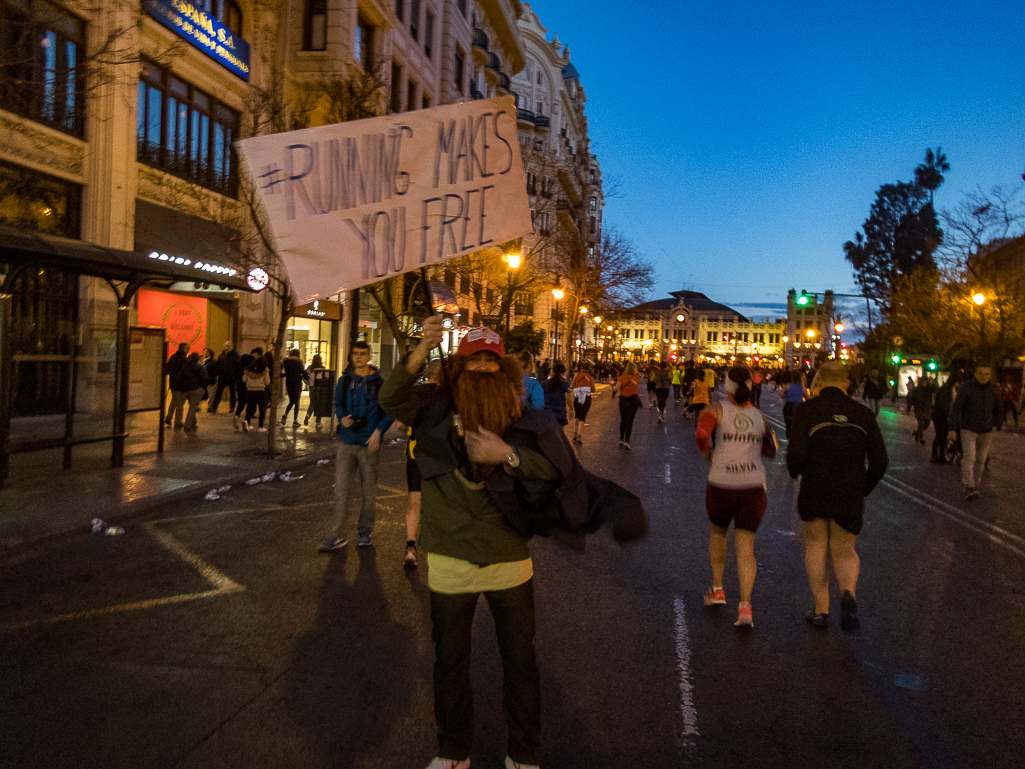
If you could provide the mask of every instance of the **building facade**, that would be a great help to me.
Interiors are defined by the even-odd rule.
[[[611,355],[615,359],[622,357],[636,361],[707,362],[717,365],[727,365],[735,361],[750,365],[775,368],[783,364],[785,323],[782,319],[758,321],[745,317],[731,308],[710,299],[703,293],[685,290],[670,293],[672,298],[644,303],[617,315],[614,329],[604,328],[604,336],[612,335],[611,344],[619,349]],[[598,338],[603,350],[609,343],[606,339]]]
[[[833,355],[837,335],[834,328],[837,318],[835,312],[833,291],[827,291],[820,294],[790,289],[788,293],[786,331],[787,341],[784,356],[788,367],[799,367],[816,366],[823,358]]]
[[[0,227],[49,239],[47,270],[14,272],[15,251],[0,242],[0,292],[11,306],[14,328],[34,329],[14,338],[10,357],[10,418],[107,413],[114,401],[116,372],[111,360],[124,314],[130,326],[162,326],[169,341],[218,351],[226,340],[245,350],[273,345],[279,327],[281,287],[252,219],[233,144],[248,136],[472,99],[480,89],[495,96],[525,64],[518,21],[524,10],[518,0],[294,0],[273,4],[244,0],[109,0],[10,0],[0,10]],[[380,311],[364,294],[359,308],[340,295],[297,309],[288,324],[285,347],[298,347],[307,363],[317,353],[331,369],[344,367],[347,323],[355,324],[388,371],[401,352]],[[105,273],[102,253],[151,254],[168,278],[124,287]],[[255,266],[267,267],[254,292],[239,290],[239,278]],[[479,33],[487,36],[487,58],[479,58]],[[74,251],[76,259],[53,256]]]

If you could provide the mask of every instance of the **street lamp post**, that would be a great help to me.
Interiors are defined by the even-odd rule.
[[[564,292],[557,280],[557,284],[552,290],[552,294],[555,300],[555,306],[554,311],[555,321],[553,343],[553,351],[552,360],[553,364],[558,361],[558,354],[559,350],[558,343],[559,333],[558,335],[559,319],[559,304],[564,296]]]
[[[979,337],[979,343],[977,347],[975,357],[977,363],[985,345],[985,322],[984,305],[986,301],[986,297],[982,292],[977,292],[972,296],[972,300],[979,310],[979,320],[980,324]]]
[[[517,252],[512,252],[504,254],[502,258],[507,264],[507,280],[506,317],[505,330],[508,335],[511,325],[511,314],[513,298],[512,281],[512,272],[516,270],[520,267],[522,260],[521,254]]]

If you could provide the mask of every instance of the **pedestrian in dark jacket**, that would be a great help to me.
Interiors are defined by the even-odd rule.
[[[189,408],[184,424],[184,431],[195,431],[198,427],[197,415],[206,386],[207,374],[205,369],[200,362],[200,353],[190,353],[181,374],[181,384],[187,396]]]
[[[208,412],[213,413],[217,411],[224,390],[228,389],[230,398],[229,403],[231,412],[234,412],[236,405],[236,370],[239,360],[239,355],[233,348],[233,342],[227,341],[223,345],[221,354],[217,357],[217,380],[213,399],[208,408]]]
[[[878,416],[880,409],[880,402],[887,392],[889,388],[884,377],[877,369],[872,369],[865,380],[863,388],[863,396],[866,401],[870,401],[872,405],[871,407],[875,415]]]
[[[304,378],[306,373],[298,349],[292,349],[283,361],[281,377],[285,380],[285,388],[289,400],[281,419],[282,426],[286,425],[289,411],[294,409],[293,422],[293,428],[299,428],[299,403],[302,391]]]
[[[938,389],[934,380],[925,375],[918,383],[913,390],[909,392],[908,399],[917,421],[917,427],[913,434],[914,439],[923,446],[925,445],[924,433],[928,428],[932,418],[934,395]]]
[[[237,398],[237,404],[234,412],[233,425],[237,431],[241,428],[241,423],[247,410],[248,390],[245,375],[246,370],[252,365],[256,358],[263,356],[263,348],[255,347],[251,352],[240,356],[235,369]]]
[[[184,408],[188,400],[188,392],[184,389],[183,376],[187,363],[190,345],[184,342],[179,344],[176,352],[169,357],[166,367],[168,379],[168,387],[171,393],[171,399],[165,419],[165,424],[169,426],[182,427],[184,423]]]
[[[826,628],[828,623],[829,595],[827,552],[832,556],[833,567],[841,592],[842,628],[852,630],[859,628],[855,596],[860,564],[854,545],[863,525],[864,501],[885,474],[888,458],[881,431],[871,411],[846,395],[847,377],[845,367],[832,360],[821,367],[813,384],[812,398],[795,409],[787,455],[787,469],[793,478],[801,478],[797,512],[804,523],[806,572],[816,605],[805,616],[814,627]]]
[[[1003,415],[1001,395],[997,386],[992,380],[992,368],[988,365],[981,364],[976,366],[973,378],[961,383],[952,407],[949,426],[951,431],[960,431],[960,440],[963,453],[961,467],[965,502],[980,497],[978,489],[989,453],[994,431],[1001,428]]]
[[[935,430],[935,437],[932,445],[931,462],[945,464],[946,460],[948,425],[954,397],[954,386],[957,380],[952,374],[938,389],[933,400],[932,419]]]

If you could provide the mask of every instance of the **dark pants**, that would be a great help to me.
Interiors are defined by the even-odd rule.
[[[251,422],[255,413],[258,408],[259,414],[259,427],[263,428],[268,402],[268,396],[266,390],[262,389],[254,391],[248,391],[247,395],[246,412],[246,421]]]
[[[663,389],[656,389],[657,409],[660,415],[664,416],[666,410],[668,395],[669,397],[669,390]]]
[[[286,389],[289,401],[282,418],[283,422],[287,421],[287,417],[291,409],[294,409],[294,421],[299,422],[299,411],[300,399],[302,391],[302,382],[295,386],[286,385]]]
[[[245,411],[248,399],[248,389],[244,381],[236,381],[237,395],[237,404],[235,408],[235,415],[241,417]]]
[[[216,411],[221,401],[223,392],[226,387],[230,391],[230,411],[234,412],[236,405],[236,383],[234,378],[218,378],[214,396],[209,406],[211,413]]]
[[[514,588],[484,593],[494,620],[503,667],[503,706],[508,732],[508,755],[519,764],[538,764],[540,749],[540,686],[534,646],[535,624],[533,579]],[[440,757],[460,761],[469,756],[473,740],[474,714],[470,672],[472,626],[479,593],[448,595],[431,591],[432,635],[435,645],[434,690]]]
[[[936,432],[931,451],[931,459],[938,461],[946,461],[946,453],[949,418],[947,414],[933,413],[932,419]]]
[[[760,406],[760,401],[762,390],[762,384],[755,384],[752,389],[752,393],[751,404],[757,408]]]
[[[636,395],[626,397],[620,396],[619,400],[620,420],[620,440],[629,443],[635,416],[641,405],[640,398]]]
[[[1014,401],[1003,401],[1003,417],[1002,422],[1006,422],[1008,411],[1012,414],[1016,427],[1018,423],[1018,412],[1017,407]]]

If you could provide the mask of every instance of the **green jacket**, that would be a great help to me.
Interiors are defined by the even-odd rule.
[[[425,550],[482,565],[522,560],[529,557],[527,538],[511,525],[485,483],[474,483],[459,470],[459,455],[450,438],[452,427],[449,395],[442,390],[429,393],[415,391],[416,376],[409,373],[404,365],[399,365],[386,380],[378,396],[379,403],[391,416],[411,427],[417,441],[416,460],[422,479],[420,544]],[[545,485],[558,483],[561,474],[540,452],[519,444],[516,449],[520,459],[519,468],[499,467],[494,471]]]

